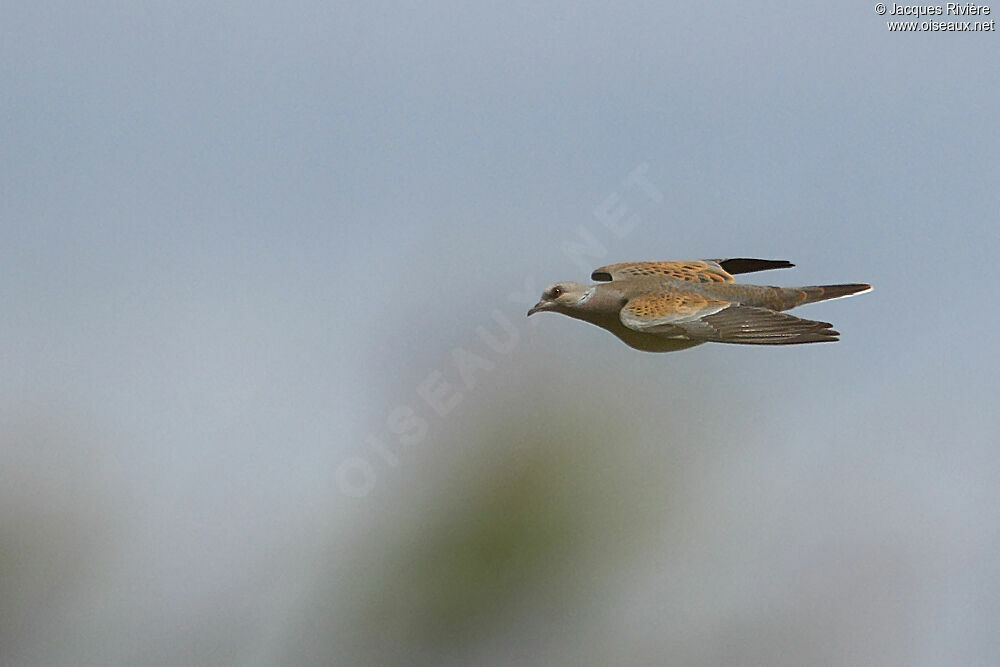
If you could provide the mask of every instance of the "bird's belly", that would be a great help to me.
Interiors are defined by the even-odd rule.
[[[696,341],[683,338],[672,338],[651,334],[639,332],[620,324],[615,327],[608,327],[608,329],[627,345],[638,350],[650,352],[670,352],[689,348],[700,344],[704,341]]]
[[[635,349],[650,352],[669,352],[676,351],[692,347],[700,344],[704,341],[696,341],[684,339],[678,339],[664,338],[648,334],[642,334],[637,332],[635,336],[619,336],[626,344]]]
[[[613,334],[631,348],[648,352],[670,352],[684,349],[698,345],[704,342],[681,338],[675,338],[636,331],[625,326],[617,316],[608,316],[600,317],[586,316],[581,313],[567,312],[570,316],[587,321]]]

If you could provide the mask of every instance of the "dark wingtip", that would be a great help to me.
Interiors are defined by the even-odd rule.
[[[796,265],[786,260],[770,260],[750,258],[732,258],[719,261],[719,264],[724,270],[733,275],[738,274],[785,268],[791,268]]]
[[[608,272],[602,271],[594,271],[591,275],[591,279],[595,281],[601,281],[606,282],[612,280],[612,276]]]

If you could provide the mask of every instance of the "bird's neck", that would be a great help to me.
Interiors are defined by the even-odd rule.
[[[587,321],[601,326],[609,319],[618,320],[620,310],[627,300],[621,292],[606,285],[595,286],[594,293],[587,299],[570,307],[561,310],[565,314],[571,317]]]

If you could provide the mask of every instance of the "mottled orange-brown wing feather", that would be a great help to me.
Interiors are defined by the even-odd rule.
[[[620,312],[620,319],[625,326],[640,331],[654,333],[663,328],[669,329],[682,323],[694,321],[723,310],[732,304],[726,301],[695,294],[688,294],[673,292],[657,292],[639,295],[629,300]]]
[[[646,276],[663,276],[685,281],[707,283],[733,282],[733,277],[714,262],[696,260],[694,261],[645,261],[614,264],[598,268],[592,274],[592,279],[598,281],[618,280]]]
[[[768,260],[752,258],[732,258],[683,261],[645,261],[614,264],[596,269],[592,274],[592,279],[596,281],[610,281],[642,276],[655,276],[659,275],[692,282],[708,283],[713,282],[733,282],[733,275],[738,274],[793,267],[792,263],[785,260]]]

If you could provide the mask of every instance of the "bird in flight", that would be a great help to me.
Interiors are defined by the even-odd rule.
[[[788,261],[741,258],[688,261],[647,261],[614,264],[596,269],[590,278],[602,284],[584,285],[573,282],[559,282],[548,287],[537,304],[528,311],[528,315],[543,311],[557,312],[592,323],[611,332],[629,346],[642,351],[663,352],[685,349],[706,342],[765,345],[783,345],[837,341],[839,334],[829,323],[799,318],[782,312],[801,305],[871,291],[871,285],[861,283],[787,288],[734,283],[733,275],[795,266]]]

